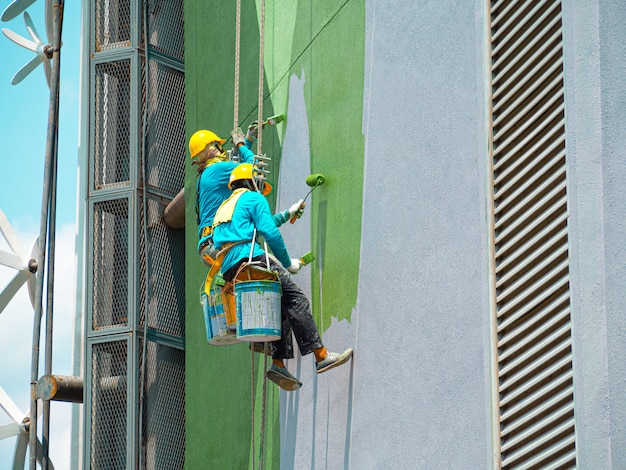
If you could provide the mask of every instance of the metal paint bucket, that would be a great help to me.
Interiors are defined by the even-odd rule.
[[[281,303],[282,289],[279,281],[262,280],[235,282],[235,292],[237,319],[237,337],[240,341],[253,342],[262,342],[279,340],[281,336]]]
[[[227,345],[239,342],[234,331],[228,327],[222,301],[221,288],[216,286],[210,290],[209,296],[203,290],[201,293],[201,300],[204,316],[208,343],[214,345]]]

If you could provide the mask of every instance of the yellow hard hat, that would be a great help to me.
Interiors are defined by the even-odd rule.
[[[244,180],[253,180],[254,169],[252,163],[245,163],[237,166],[231,173],[229,182],[228,186],[232,191],[232,185],[235,181]],[[272,191],[272,187],[269,183],[264,181],[263,186],[260,190],[263,195],[268,195]]]
[[[214,142],[217,142],[223,145],[227,140],[222,139],[213,132],[209,130],[197,130],[191,137],[189,143],[190,157],[194,158],[202,152],[206,147],[208,145]]]

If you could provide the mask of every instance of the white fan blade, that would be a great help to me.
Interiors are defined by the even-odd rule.
[[[27,282],[27,286],[31,305],[35,310],[36,283],[36,273],[30,273]],[[31,259],[37,260],[38,252],[39,247],[38,244],[39,237],[37,237],[33,243],[31,247],[31,251],[30,255]]]
[[[8,415],[12,420],[18,423],[22,421],[24,414],[17,406],[8,395],[0,385],[0,406]]]
[[[54,21],[53,14],[53,8],[54,0],[46,0],[45,5],[45,23],[47,40],[49,44],[53,44],[53,25]]]
[[[1,314],[10,301],[21,287],[28,279],[30,273],[27,271],[20,271],[10,282],[4,289],[0,294],[0,312]]]
[[[14,0],[3,12],[1,18],[2,21],[6,22],[11,20],[19,15],[37,0]]]
[[[12,253],[6,252],[0,249],[0,265],[8,267],[19,270],[24,270],[24,260],[18,256]]]
[[[38,52],[38,44],[21,36],[18,34],[7,28],[2,28],[2,32],[6,35],[5,36],[15,43],[25,48],[34,52]]]
[[[15,450],[12,470],[24,470],[25,466],[25,462],[27,449],[29,440],[29,436],[26,432],[22,434],[20,434],[17,440]]]
[[[40,64],[44,61],[43,57],[41,55],[37,55],[28,62],[12,77],[11,84],[15,85],[19,83],[27,76]]]
[[[43,44],[40,37],[28,12],[24,12],[24,20],[26,27],[27,30],[34,41],[36,43],[39,45]]]
[[[25,250],[23,248],[4,213],[0,209],[0,231],[11,248],[15,254],[22,258],[26,256]]]
[[[4,425],[0,426],[0,440],[18,435],[20,434],[20,427],[17,422]]]

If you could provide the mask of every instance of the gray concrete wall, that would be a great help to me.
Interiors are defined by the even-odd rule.
[[[626,134],[623,127],[626,122],[626,28],[626,4],[618,1],[603,2],[566,0],[563,5],[564,23],[567,146],[569,185],[571,258],[571,276],[576,415],[578,461],[580,468],[626,468],[626,389],[625,385],[626,329],[626,281],[626,191],[624,185],[626,174]]]
[[[446,1],[416,2],[411,0],[390,3],[367,1],[363,132],[365,139],[365,165],[359,293],[351,321],[335,322],[324,334],[324,342],[333,350],[355,347],[354,363],[319,376],[314,375],[310,357],[295,359],[288,368],[299,375],[305,386],[296,394],[281,393],[281,468],[379,469],[384,468],[482,469],[491,467],[489,310],[486,196],[486,139],[484,101],[482,2]],[[300,195],[285,182],[305,178],[307,169],[289,164],[303,148],[308,132],[300,81],[291,79],[289,118],[284,143],[278,208],[282,208]],[[306,251],[307,224],[283,230],[291,251]],[[305,288],[311,285],[303,271],[298,277]]]

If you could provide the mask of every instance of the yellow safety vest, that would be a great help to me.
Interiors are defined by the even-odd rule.
[[[230,222],[232,219],[235,207],[238,201],[242,194],[250,190],[246,188],[239,188],[234,191],[220,206],[217,211],[213,223],[213,228],[223,223]]]

